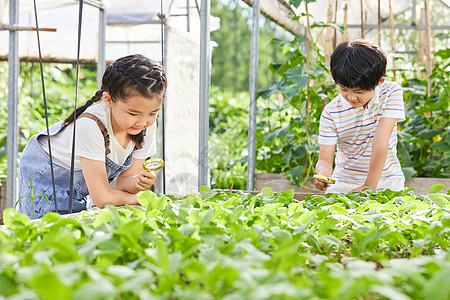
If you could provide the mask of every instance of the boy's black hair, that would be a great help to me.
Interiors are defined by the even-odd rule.
[[[99,101],[102,97],[103,92],[107,91],[110,95],[113,102],[120,101],[126,102],[128,98],[134,95],[139,95],[151,98],[156,97],[162,102],[164,99],[167,87],[167,77],[163,66],[157,62],[139,54],[135,54],[119,58],[107,67],[103,76],[101,89],[96,92],[94,96],[83,105],[76,109],[76,117],[80,116],[88,107],[94,103]],[[135,148],[138,149],[142,148],[145,132],[143,130],[138,134],[130,137],[135,143]],[[66,126],[74,121],[75,110],[64,121],[64,126]]]
[[[334,51],[331,57],[330,63],[331,73],[335,83],[348,88],[359,88],[363,90],[373,90],[378,84],[381,78],[385,76],[387,61],[386,55],[379,47],[364,40],[357,40],[355,41],[346,41],[339,44]]]

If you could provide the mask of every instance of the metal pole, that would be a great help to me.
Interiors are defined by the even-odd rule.
[[[249,91],[250,95],[249,122],[248,141],[248,150],[247,173],[247,184],[246,186],[248,191],[252,191],[254,188],[255,162],[256,144],[256,111],[257,107],[256,103],[257,89],[258,55],[259,49],[259,18],[260,14],[259,7],[259,0],[253,0],[253,20],[252,24],[251,47],[250,83]]]
[[[170,9],[165,13],[164,7],[164,3],[165,2],[161,1],[161,15],[162,13],[161,22],[161,46],[162,64],[167,70],[167,59],[168,37],[167,17],[165,17],[170,16]],[[161,121],[162,143],[162,154],[163,160],[166,160],[166,125],[167,107],[164,101],[162,105]],[[164,195],[167,193],[166,172],[166,168],[163,168],[161,174],[162,172],[162,192]]]
[[[199,123],[199,152],[198,163],[198,186],[209,186],[208,149],[209,121],[209,97],[210,75],[210,49],[209,45],[210,41],[210,0],[201,0],[200,19],[201,19],[200,32],[200,84]]]
[[[97,89],[100,90],[101,88],[103,74],[105,70],[106,61],[105,54],[105,46],[106,40],[105,42],[106,22],[106,14],[104,8],[99,8],[99,26],[98,49],[97,72]]]
[[[191,1],[187,0],[187,32],[190,32],[190,2]]]
[[[8,73],[8,114],[7,137],[7,180],[6,203],[7,207],[13,207],[15,203],[17,196],[16,182],[17,172],[18,140],[17,142],[18,132],[18,113],[17,109],[18,105],[18,88],[19,66],[20,62],[18,52],[18,31],[9,31],[9,47],[8,62],[9,68]],[[10,25],[18,24],[19,16],[19,0],[10,0]]]

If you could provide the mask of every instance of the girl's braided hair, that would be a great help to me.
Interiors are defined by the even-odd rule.
[[[68,125],[74,121],[74,115],[79,116],[91,105],[101,99],[103,92],[107,91],[110,95],[113,102],[120,101],[126,102],[133,95],[139,95],[150,98],[157,98],[161,103],[164,99],[167,87],[167,80],[165,71],[162,65],[157,62],[139,54],[122,57],[113,62],[106,70],[103,76],[101,89],[96,92],[95,95],[82,106],[78,108],[67,117],[64,121],[64,126]],[[144,140],[145,132],[143,129],[139,134],[130,136],[135,143],[135,149],[140,149]]]

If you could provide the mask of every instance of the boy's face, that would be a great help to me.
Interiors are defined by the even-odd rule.
[[[357,108],[362,107],[366,107],[368,103],[371,99],[374,94],[375,90],[376,89],[368,90],[364,90],[360,88],[348,88],[343,86],[339,84],[338,86],[341,94],[345,100],[349,102],[350,103],[352,107]],[[382,84],[385,80],[385,77],[381,77],[377,85],[378,86]]]
[[[338,85],[340,92],[344,99],[350,103],[352,107],[357,108],[362,107],[366,107],[367,104],[371,99],[375,91],[376,90],[363,90],[359,88],[348,88],[341,85]]]

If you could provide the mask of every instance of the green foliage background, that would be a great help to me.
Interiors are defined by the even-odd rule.
[[[304,36],[286,36],[280,37],[275,35],[270,45],[283,51],[276,51],[277,59],[269,62],[263,70],[261,60],[258,75],[269,78],[266,74],[270,73],[275,76],[269,85],[259,84],[257,124],[256,172],[271,173],[283,173],[296,185],[300,185],[313,171],[318,154],[317,135],[319,118],[324,105],[338,95],[325,61],[324,54],[313,41],[311,45],[310,70],[306,70],[306,40]],[[442,30],[433,39],[433,46],[444,50],[437,51],[433,57],[435,67],[431,76],[433,84],[433,95],[427,95],[426,70],[417,55],[411,53],[391,55],[388,51],[389,59],[396,61],[396,69],[388,69],[387,80],[397,79],[404,89],[406,120],[399,124],[399,137],[398,154],[406,179],[413,177],[449,177],[450,164],[448,155],[450,145],[448,117],[449,113],[449,41],[448,30]],[[212,182],[212,186],[218,188],[236,188],[245,189],[245,176],[247,153],[249,95],[244,92],[238,97],[229,98],[231,89],[226,86],[220,86],[221,94],[217,89],[212,92],[210,102],[213,110],[224,109],[230,99],[240,108],[232,113],[236,127],[228,125],[221,129],[222,123],[211,120],[211,129],[210,151],[214,151],[216,146],[220,147],[222,155],[215,156],[215,160],[211,164],[212,178],[221,178]],[[409,51],[416,50],[418,42],[422,37],[423,31],[396,30],[396,48]],[[441,22],[445,19],[445,13],[449,9],[434,1],[431,19]],[[233,136],[234,143],[224,152],[225,145],[214,137],[225,128],[223,136]],[[314,80],[309,91],[311,101],[310,122],[307,126],[306,106],[308,79]],[[411,18],[408,11],[395,17],[395,24],[407,24]],[[213,74],[223,74],[227,64],[213,64]],[[213,63],[216,55],[225,60],[226,52],[219,52],[215,49],[213,53]],[[339,30],[334,24],[314,24],[316,28],[331,26]],[[390,36],[389,30],[382,30],[382,37]],[[303,1],[292,1],[292,5],[299,6]],[[213,119],[217,116],[213,112],[209,117]],[[261,42],[260,51],[266,48]],[[224,11],[218,10],[219,15]]]
[[[213,50],[212,61],[211,82],[213,86],[217,87],[224,91],[230,92],[234,95],[240,92],[246,92],[249,88],[250,66],[251,36],[251,20],[252,8],[247,6],[242,0],[211,0],[211,15],[219,17],[221,25],[219,30],[211,32],[211,40],[218,44]],[[273,84],[276,79],[275,75],[267,71],[267,66],[271,63],[283,60],[283,50],[270,42],[274,37],[283,38],[292,35],[272,22],[261,16],[260,20],[258,82],[259,87],[266,88]]]
[[[20,62],[19,87],[18,119],[19,131],[19,152],[24,148],[29,138],[33,135],[41,131],[45,128],[45,112],[39,63]],[[76,67],[69,64],[44,64],[44,78],[48,111],[49,126],[61,120],[70,114],[73,110],[75,106],[75,83]],[[6,171],[6,146],[7,124],[7,108],[8,62],[0,62],[0,129],[0,172],[0,176],[4,176]],[[92,97],[96,90],[96,68],[90,67],[81,67],[80,72],[80,81],[77,104],[78,106]]]

